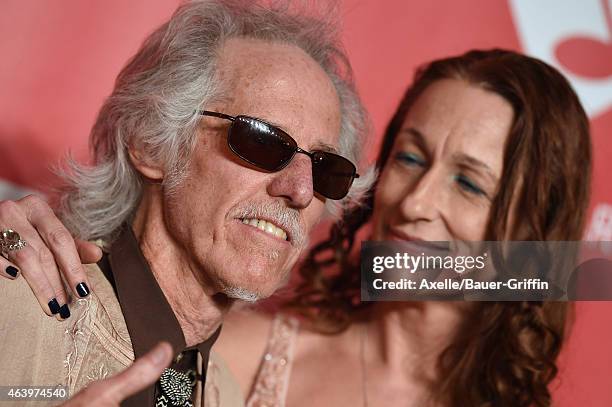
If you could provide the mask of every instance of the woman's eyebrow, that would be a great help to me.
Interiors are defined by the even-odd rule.
[[[453,160],[463,165],[482,169],[494,184],[497,184],[498,178],[487,164],[480,160],[474,157],[464,153],[456,153],[452,155]],[[419,130],[413,127],[407,127],[409,128],[402,129],[400,133],[409,136],[423,151],[427,151],[426,139],[423,133]]]
[[[495,184],[498,182],[498,178],[487,164],[480,160],[474,157],[464,153],[456,153],[451,157],[457,162],[461,164],[482,169],[485,173]]]
[[[427,148],[426,141],[425,137],[422,132],[417,129],[413,127],[407,127],[409,128],[402,129],[399,134],[402,134],[410,136],[418,146],[420,148],[424,151],[428,151]]]

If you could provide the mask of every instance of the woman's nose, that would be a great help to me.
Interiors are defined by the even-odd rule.
[[[431,221],[438,217],[441,200],[443,196],[441,190],[444,184],[440,171],[434,168],[429,168],[407,189],[400,206],[401,213],[405,220],[410,222],[425,221]]]

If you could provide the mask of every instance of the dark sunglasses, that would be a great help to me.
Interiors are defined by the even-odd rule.
[[[337,200],[344,198],[348,193],[354,179],[359,177],[354,164],[340,155],[324,151],[306,151],[298,147],[296,141],[284,131],[262,120],[248,116],[240,115],[235,117],[218,112],[206,111],[197,111],[202,115],[215,117],[231,121],[228,133],[228,144],[230,148],[237,156],[258,168],[271,172],[279,171],[286,167],[297,153],[302,153],[310,157],[312,163],[313,183],[313,190],[326,198]]]

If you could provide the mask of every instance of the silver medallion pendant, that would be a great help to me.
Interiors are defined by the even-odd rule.
[[[192,392],[195,381],[195,372],[190,371],[186,373],[179,372],[170,368],[166,368],[161,376],[159,381],[161,389],[161,393],[157,399],[156,403],[156,407],[193,407],[193,403],[191,401]]]

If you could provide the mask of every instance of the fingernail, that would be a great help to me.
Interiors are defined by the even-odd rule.
[[[16,267],[12,266],[8,266],[5,271],[6,271],[7,275],[8,274],[14,278],[16,278],[19,271]]]
[[[59,308],[59,314],[62,319],[66,319],[70,317],[70,311],[67,304],[65,304]]]
[[[50,310],[52,314],[57,314],[59,311],[60,313],[60,307],[58,302],[56,298],[53,298],[48,304]]]
[[[76,286],[76,290],[80,297],[86,297],[90,292],[89,288],[88,287],[85,282],[81,282]]]

